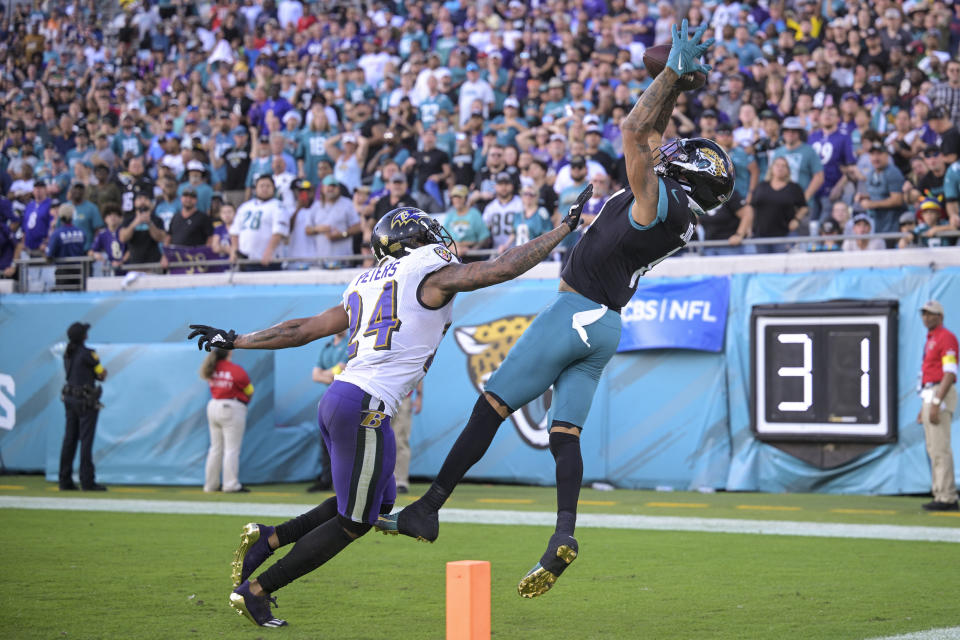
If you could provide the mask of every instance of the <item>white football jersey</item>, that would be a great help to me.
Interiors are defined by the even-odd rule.
[[[285,237],[289,237],[289,214],[280,201],[275,199],[264,201],[255,198],[245,202],[239,207],[229,232],[233,236],[238,236],[238,250],[249,258],[254,259],[260,259],[266,250],[272,235],[277,234]]]
[[[421,282],[429,274],[459,260],[439,243],[413,249],[400,259],[388,258],[380,265],[366,271],[355,278],[343,293],[343,304],[349,316],[348,361],[346,369],[335,378],[355,385],[384,402],[386,414],[393,416],[401,402],[423,376],[452,318],[453,299],[439,309],[425,308],[417,298]]]

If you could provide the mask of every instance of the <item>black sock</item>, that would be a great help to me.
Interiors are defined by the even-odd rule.
[[[454,488],[473,465],[482,458],[493,439],[500,425],[504,420],[491,405],[484,395],[480,395],[475,405],[469,421],[451,449],[440,470],[437,477],[421,500],[436,510],[440,509]]]
[[[297,541],[303,536],[337,515],[337,506],[336,497],[330,497],[312,510],[276,526],[275,530],[281,547]]]
[[[258,576],[257,580],[262,588],[269,593],[273,592],[321,566],[340,552],[354,540],[344,529],[339,519],[334,517],[301,537],[287,555]]]
[[[556,530],[557,534],[573,535],[575,526],[577,505],[583,473],[583,464],[580,447],[580,437],[571,434],[562,432],[551,432],[549,437],[550,449],[554,457],[556,466],[557,506],[558,512]]]

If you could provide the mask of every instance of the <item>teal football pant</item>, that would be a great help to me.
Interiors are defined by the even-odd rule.
[[[619,314],[576,293],[561,291],[556,299],[535,318],[485,385],[485,390],[496,396],[515,411],[542,394],[553,384],[554,390],[550,412],[550,423],[559,422],[582,428],[589,412],[595,390],[604,367],[615,352],[620,339],[621,319]]]

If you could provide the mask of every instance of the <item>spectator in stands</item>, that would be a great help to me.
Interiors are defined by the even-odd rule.
[[[183,193],[188,189],[192,189],[196,195],[196,209],[202,213],[208,213],[210,208],[211,199],[213,191],[212,187],[206,182],[206,169],[203,163],[197,160],[190,160],[186,166],[186,170],[188,182],[179,186],[177,195],[182,199]]]
[[[929,124],[931,128],[938,136],[935,145],[939,147],[943,153],[945,162],[948,166],[960,159],[960,132],[945,109],[935,107],[929,113]],[[952,63],[960,68],[960,62]]]
[[[899,222],[899,226],[902,236],[898,241],[897,248],[903,249],[906,248],[914,248],[918,246],[917,238],[915,232],[917,225],[917,217],[915,213],[911,211],[902,213]]]
[[[824,182],[823,168],[820,157],[813,147],[803,141],[806,131],[801,120],[796,117],[785,118],[782,127],[782,133],[784,145],[773,152],[772,159],[782,157],[786,159],[790,170],[790,181],[799,185],[804,192],[805,200],[809,203],[819,191]]]
[[[554,227],[550,214],[539,203],[539,194],[533,186],[523,186],[521,190],[522,211],[514,219],[514,227],[507,240],[499,249],[501,253],[511,247],[520,245],[549,231]]]
[[[935,145],[927,145],[923,151],[923,159],[926,171],[918,180],[915,185],[909,184],[906,194],[906,204],[914,204],[928,198],[933,198],[942,202],[945,194],[945,180],[947,168],[940,148]]]
[[[397,170],[389,179],[386,185],[387,193],[378,199],[374,207],[373,220],[378,220],[388,212],[395,208],[402,207],[417,207],[416,202],[407,191],[407,180],[405,175],[401,171]]]
[[[823,251],[837,251],[841,250],[841,242],[835,238],[841,235],[841,229],[837,221],[830,217],[828,217],[820,221],[819,230],[820,242],[814,244],[810,247],[810,251],[818,252]]]
[[[449,232],[456,243],[460,257],[464,259],[467,253],[475,249],[484,248],[490,241],[490,232],[483,220],[480,211],[468,204],[468,188],[464,185],[456,185],[450,190],[451,206],[443,220],[443,225]]]
[[[933,198],[927,198],[922,201],[914,215],[920,219],[915,231],[918,246],[927,247],[949,246],[953,244],[952,239],[938,237],[942,232],[954,230],[948,221],[939,201]]]
[[[334,174],[339,183],[341,183],[352,193],[360,184],[368,146],[366,138],[358,138],[354,132],[346,132],[331,137],[327,140],[326,145],[327,154],[334,160]],[[336,145],[342,144],[342,149]]]
[[[432,199],[432,203],[422,208],[428,211],[440,211],[444,209],[446,185],[452,176],[449,155],[436,147],[436,132],[431,128],[427,128],[422,135],[422,148],[409,157],[403,165],[402,170],[408,175],[414,173],[415,181],[421,193]]]
[[[899,217],[904,204],[903,188],[904,178],[902,174],[893,164],[887,149],[880,141],[870,143],[869,152],[870,168],[864,176],[863,190],[857,193],[855,200],[860,209],[866,211],[871,219],[872,232],[882,233],[897,231]]]
[[[866,238],[854,238],[843,241],[842,250],[847,251],[882,250],[886,248],[884,240],[877,238],[870,239]],[[853,217],[853,234],[860,236],[866,236],[874,233],[874,224],[870,216],[864,213],[860,213]]]
[[[317,266],[315,259],[321,255],[317,250],[317,242],[315,234],[309,233],[317,223],[317,215],[322,202],[314,199],[314,186],[309,180],[303,179],[293,181],[292,188],[295,195],[295,202],[289,224],[289,234],[285,253],[288,258],[294,258],[284,263],[284,268],[298,270],[307,269]]]
[[[946,81],[938,83],[930,90],[928,95],[935,109],[941,109],[944,116],[951,121],[954,127],[960,127],[960,61],[953,59],[946,63]]]
[[[313,225],[306,228],[305,232],[314,238],[316,247],[315,254],[323,259],[323,263],[326,268],[337,268],[349,265],[339,258],[353,254],[353,236],[362,232],[361,220],[350,199],[341,195],[340,186],[335,177],[330,175],[322,180],[322,196],[317,205]]]
[[[32,187],[32,199],[27,203],[22,217],[23,221],[24,247],[30,252],[31,256],[38,257],[44,255],[47,247],[47,240],[53,225],[56,221],[52,211],[52,201],[47,195],[45,182],[41,180],[34,180]]]
[[[832,201],[839,197],[839,192],[834,192],[834,188],[849,169],[856,162],[851,137],[839,130],[839,110],[832,104],[823,106],[820,115],[820,128],[810,135],[809,142],[814,151],[819,155],[823,169],[823,180],[822,185],[811,201],[811,235],[816,235],[816,227],[822,219],[829,217]]]
[[[743,148],[734,144],[731,125],[724,123],[716,126],[716,140],[727,152],[731,159],[738,178],[735,183],[735,194],[742,200],[749,200],[749,196],[755,192],[758,175],[758,167],[754,157]]]
[[[701,253],[705,256],[738,255],[745,253],[746,246],[742,244],[744,239],[749,236],[753,225],[753,209],[749,203],[738,196],[734,196],[721,206],[707,212],[705,216],[700,216],[698,220],[703,230],[703,240],[726,240],[727,246],[704,247]]]
[[[154,212],[153,192],[145,189],[138,189],[134,194],[133,210],[124,215],[118,235],[119,241],[127,246],[129,253],[127,264],[133,265],[159,263],[162,257],[159,245],[166,242],[166,234],[163,228],[163,222]]]
[[[106,227],[101,229],[97,234],[88,252],[88,256],[114,270],[119,269],[128,256],[125,243],[121,242],[119,236],[119,231],[122,220],[119,209],[116,205],[109,205],[104,213]]]
[[[799,185],[791,180],[790,166],[785,156],[777,156],[773,160],[768,171],[767,179],[758,185],[750,203],[754,213],[752,234],[754,238],[769,238],[784,237],[796,231],[807,212],[806,197]],[[756,245],[756,252],[761,253],[773,253],[787,251],[788,245],[780,243]]]
[[[171,218],[168,230],[166,243],[175,246],[184,246],[193,247],[207,245],[214,249],[217,239],[214,233],[212,218],[198,209],[198,193],[192,184],[187,184],[180,194],[182,205],[180,211]]]
[[[289,233],[289,214],[275,197],[275,185],[270,173],[262,173],[255,180],[255,198],[244,202],[239,208],[235,219],[230,229],[231,243],[231,260],[250,259],[259,261],[252,263],[243,263],[240,270],[255,271],[276,270],[280,267],[278,250]]]
[[[75,182],[69,187],[68,196],[69,201],[74,207],[73,225],[85,232],[85,251],[89,249],[97,232],[104,226],[104,221],[99,210],[96,205],[86,199],[86,184]]]
[[[483,220],[490,232],[492,240],[492,248],[499,252],[509,242],[517,216],[522,215],[523,206],[520,197],[515,194],[513,177],[508,173],[503,171],[496,175],[495,190],[495,198],[487,204],[483,211]]]

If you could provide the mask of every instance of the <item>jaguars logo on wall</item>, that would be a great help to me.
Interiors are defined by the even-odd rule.
[[[481,393],[486,382],[503,361],[512,347],[534,319],[535,315],[514,315],[503,317],[480,325],[456,327],[454,334],[457,344],[467,356],[468,375],[474,387]],[[552,387],[540,397],[514,412],[510,417],[521,438],[531,446],[542,449],[549,447],[548,414],[552,393]]]

